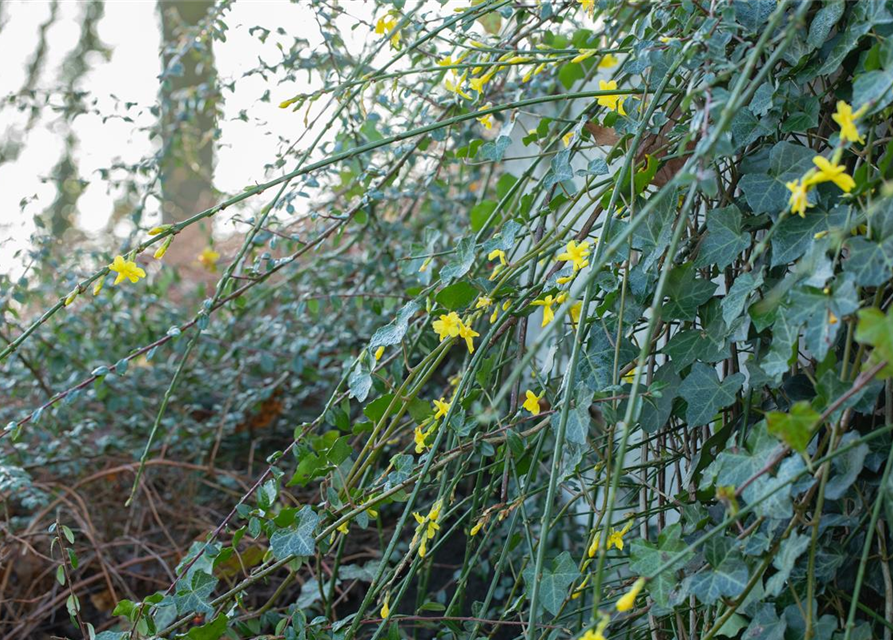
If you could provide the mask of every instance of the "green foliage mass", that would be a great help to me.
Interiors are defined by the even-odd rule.
[[[113,286],[108,266],[118,253],[43,250],[34,272],[20,282],[3,281],[3,435],[0,480],[12,532],[45,530],[47,513],[69,523],[81,562],[55,559],[77,576],[100,571],[90,528],[64,489],[45,480],[48,469],[77,489],[114,458],[123,466],[112,496],[93,491],[89,499],[111,501],[104,535],[121,540],[138,513],[150,522],[155,500],[203,522],[188,553],[165,558],[173,573],[123,592],[112,615],[84,619],[88,585],[67,606],[76,628],[106,623],[98,638],[472,638],[711,638],[851,640],[891,636],[893,587],[888,559],[893,519],[893,286],[893,37],[893,4],[888,1],[592,2],[481,0],[456,9],[396,0],[378,3],[363,55],[347,55],[337,2],[314,5],[328,51],[284,59],[265,71],[294,79],[308,71],[322,81],[318,92],[279,96],[309,137],[281,157],[269,180],[149,235],[143,224],[120,254],[145,266],[147,277]],[[176,248],[183,231],[241,202],[251,214],[204,285],[150,254],[164,243]],[[834,177],[820,169],[817,155],[840,170]],[[642,593],[622,598],[643,577]]]

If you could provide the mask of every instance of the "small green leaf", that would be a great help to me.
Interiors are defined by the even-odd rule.
[[[820,415],[813,409],[808,401],[799,401],[791,407],[790,413],[772,412],[767,413],[767,425],[768,432],[783,441],[794,450],[803,454],[815,430],[819,425]]]
[[[693,365],[691,372],[680,385],[679,393],[687,402],[686,419],[691,427],[710,423],[718,411],[731,405],[736,400],[736,395],[743,385],[745,377],[741,372],[729,376],[721,382],[714,368],[706,364],[699,362]]]
[[[190,640],[218,640],[225,633],[227,626],[227,620],[226,616],[221,614],[215,618],[212,622],[190,629],[186,636]]]
[[[478,290],[467,282],[461,281],[446,287],[436,294],[435,299],[438,304],[451,311],[455,311],[467,307],[475,298],[478,294]]]
[[[294,525],[286,529],[279,529],[270,537],[270,546],[275,558],[279,560],[294,556],[306,556],[313,555],[316,546],[314,535],[320,517],[306,504],[296,516]]]
[[[889,363],[881,373],[881,377],[888,377],[893,374],[893,317],[883,314],[878,308],[868,308],[858,311],[858,321],[855,336],[857,342],[875,347],[872,353],[872,359],[874,363],[885,361]]]
[[[567,599],[569,587],[580,575],[578,568],[569,552],[565,551],[553,560],[552,565],[543,569],[543,575],[539,577],[539,598],[542,605],[551,614],[556,615],[560,612],[563,602]],[[533,583],[536,579],[534,566],[528,566],[524,573],[528,594]]]

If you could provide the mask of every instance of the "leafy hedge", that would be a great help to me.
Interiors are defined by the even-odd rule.
[[[379,637],[674,638],[889,638],[893,623],[893,583],[889,566],[893,409],[893,318],[889,314],[893,252],[891,105],[893,94],[893,5],[880,0],[636,3],[485,0],[451,11],[381,2],[362,57],[312,52],[324,89],[281,98],[312,134],[278,159],[276,176],[182,222],[139,231],[141,240],[118,255],[46,251],[33,278],[4,284],[9,341],[0,352],[7,394],[0,486],[6,494],[10,531],[46,531],[77,632],[102,638]],[[145,579],[107,615],[84,606],[101,566],[127,563],[127,549],[101,549],[95,537],[119,541],[136,514],[148,514],[155,495],[175,518],[197,513],[209,525],[160,587]],[[213,287],[184,281],[163,254],[183,230],[240,203],[253,215],[237,243],[202,255],[206,266],[220,265]],[[49,474],[86,493],[108,520],[99,534]],[[342,45],[337,4],[313,8],[334,50]],[[86,487],[109,459],[123,460],[110,493]],[[286,56],[267,71],[293,77],[307,62]],[[145,531],[153,546],[163,544],[160,531]]]

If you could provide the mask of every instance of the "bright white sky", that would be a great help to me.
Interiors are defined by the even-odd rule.
[[[245,186],[270,178],[263,173],[264,164],[273,161],[280,146],[276,131],[293,140],[302,127],[303,115],[278,108],[278,102],[310,87],[269,83],[257,75],[239,80],[235,94],[227,93],[214,177],[216,187],[223,192],[238,192]],[[116,113],[115,100],[136,102],[144,110],[157,100],[160,39],[159,19],[155,0],[131,0],[126,2],[108,1],[97,33],[112,53],[110,61],[94,60],[84,86],[98,99],[101,112]],[[13,253],[25,247],[34,228],[33,216],[45,210],[55,197],[55,185],[47,180],[62,153],[66,127],[48,110],[26,135],[22,152],[14,162],[0,163],[0,272],[21,272],[23,257],[15,258]],[[271,63],[281,59],[276,42],[289,49],[293,37],[305,38],[315,47],[323,42],[307,0],[298,5],[286,0],[239,0],[224,17],[229,27],[226,43],[214,42],[217,70],[222,81],[237,79],[261,59]],[[103,233],[113,209],[116,193],[107,193],[107,186],[95,171],[119,161],[134,162],[154,152],[153,143],[137,128],[154,123],[147,111],[134,125],[115,118],[103,123],[99,116],[88,115],[76,117],[71,128],[78,141],[76,160],[81,177],[91,182],[79,202],[78,225],[102,246],[114,246],[113,237],[104,242]],[[50,3],[37,0],[4,2],[0,47],[3,72],[0,76],[0,100],[20,90],[26,78],[26,66],[36,47],[39,26],[49,17]],[[80,38],[80,19],[86,7],[85,3],[61,0],[57,20],[48,33],[48,55],[38,85],[47,89],[58,85],[62,62]],[[0,140],[21,137],[28,114],[5,106],[0,113]],[[350,30],[357,20],[344,19],[343,37],[352,51],[359,51],[370,32],[365,27]],[[362,0],[341,0],[340,5],[350,14],[371,23],[373,5]],[[265,44],[248,32],[256,24],[272,30]],[[243,108],[248,110],[250,122],[234,119]],[[269,104],[257,100],[268,88],[272,92]],[[158,202],[149,200],[146,211],[158,213]],[[451,14],[453,2],[438,11]],[[22,209],[20,200],[36,196]],[[279,26],[287,32],[285,38],[275,33]]]

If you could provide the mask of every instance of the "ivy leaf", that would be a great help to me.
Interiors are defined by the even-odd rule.
[[[845,0],[829,0],[815,15],[810,25],[807,42],[815,48],[821,47],[824,43],[832,29],[843,15],[845,6]]]
[[[788,217],[779,224],[771,241],[772,253],[770,266],[774,267],[792,262],[804,255],[814,241],[816,233],[827,229],[827,221],[825,216],[821,214],[812,214],[804,218],[797,216]]]
[[[853,275],[857,284],[861,286],[878,286],[886,282],[893,273],[893,235],[882,242],[874,242],[860,236],[848,240],[846,244],[850,254],[844,264],[845,272]]]
[[[587,443],[587,437],[591,420],[588,412],[587,405],[578,403],[573,408],[569,409],[565,433],[568,441],[574,443],[583,445]],[[555,432],[557,433],[560,419],[560,412],[556,411],[552,416],[550,423]]]
[[[833,45],[830,50],[823,58],[824,62],[820,68],[816,71],[816,75],[824,75],[837,70],[845,58],[863,36],[868,33],[875,24],[885,24],[891,21],[891,16],[884,7],[884,3],[873,0],[868,0],[861,2],[855,3],[845,31],[836,35],[832,40]]]
[[[696,270],[692,262],[674,268],[670,273],[667,284],[667,291],[670,299],[665,305],[663,310],[668,318],[684,320],[694,320],[698,307],[711,298],[718,285],[710,281],[696,278]]]
[[[836,474],[827,481],[825,494],[827,499],[836,500],[842,498],[861,472],[863,468],[865,459],[870,451],[867,443],[861,443],[833,459],[832,464]],[[860,436],[854,432],[847,432],[841,440],[838,446],[845,446],[855,440]]]
[[[393,321],[387,325],[378,329],[373,336],[370,342],[370,349],[374,350],[380,346],[391,346],[401,342],[407,330],[409,320],[419,308],[419,303],[416,301],[411,301],[402,307]]]
[[[693,365],[691,372],[682,383],[679,389],[679,393],[688,403],[686,414],[686,419],[690,426],[697,426],[709,423],[719,410],[729,406],[735,401],[737,392],[742,388],[745,377],[741,372],[732,375],[720,382],[714,368],[706,364],[699,362]]]
[[[763,270],[762,269],[754,275],[753,271],[742,274],[737,277],[729,290],[720,303],[724,322],[729,325],[740,316],[745,307],[747,301],[751,294],[763,284]]]
[[[454,311],[466,307],[478,295],[478,290],[470,284],[464,281],[449,285],[436,294],[435,301],[442,306],[451,311]]]
[[[747,203],[755,214],[763,213],[780,214],[788,205],[788,191],[784,183],[802,176],[812,165],[812,159],[815,153],[807,147],[785,141],[781,141],[774,145],[769,154],[769,164],[767,173],[754,172],[743,175],[739,184]]]
[[[723,321],[711,323],[711,327],[682,331],[674,335],[663,350],[672,360],[677,370],[682,370],[696,360],[711,363],[717,362],[730,356],[729,347],[726,342],[727,331]]]
[[[270,537],[270,546],[275,559],[280,560],[294,556],[305,556],[314,555],[316,543],[313,537],[318,524],[319,518],[309,505],[305,505],[295,516],[296,523],[288,528],[278,530]]]
[[[671,413],[673,402],[677,396],[681,380],[674,367],[671,363],[667,363],[658,369],[653,378],[650,389],[659,389],[660,397],[655,397],[647,395],[642,398],[642,408],[640,416],[640,424],[646,433],[654,433],[665,425]]]
[[[874,347],[872,354],[872,359],[875,363],[883,361],[890,363],[880,374],[884,377],[889,377],[893,372],[893,317],[885,315],[877,308],[868,308],[858,311],[858,321],[855,335],[856,341]]]
[[[507,135],[501,135],[494,141],[487,142],[480,148],[480,155],[481,159],[489,161],[498,162],[502,160],[505,153],[511,142],[511,137]]]
[[[874,70],[858,75],[853,84],[853,91],[852,106],[854,110],[860,109],[864,106],[869,105],[870,111],[874,113],[885,108],[893,99],[893,70],[887,69],[885,70]]]
[[[441,269],[440,276],[442,281],[447,282],[457,279],[465,275],[471,267],[474,261],[474,238],[462,238],[457,245],[453,259]]]
[[[707,215],[707,233],[695,263],[696,268],[715,264],[721,270],[733,262],[741,252],[745,250],[750,244],[750,237],[742,232],[742,223],[741,212],[736,206],[732,205],[727,207],[712,210]]]
[[[633,233],[632,242],[632,247],[642,252],[642,268],[647,271],[659,259],[671,238],[675,211],[670,196],[663,196],[654,209],[643,223],[639,225]]]
[[[781,440],[794,450],[801,453],[805,452],[807,446],[813,434],[819,423],[820,415],[812,407],[808,401],[803,400],[796,403],[791,407],[790,413],[772,412],[767,413],[767,431]]]
[[[809,546],[810,536],[794,532],[780,544],[779,552],[775,556],[772,564],[779,571],[770,577],[766,584],[766,594],[775,597],[781,593],[795,565],[796,561]]]
[[[797,455],[785,458],[779,467],[777,474],[773,477],[765,475],[760,476],[743,491],[742,496],[748,503],[758,503],[754,512],[760,517],[774,519],[789,519],[792,515],[791,495],[793,490],[792,479],[797,476],[804,470],[805,464],[802,457]],[[756,467],[754,473],[763,467],[765,463],[765,457],[755,457],[753,461]]]
[[[591,328],[587,348],[581,355],[580,370],[580,378],[588,388],[595,392],[601,391],[612,383],[612,377],[614,369],[616,334],[610,335],[607,327],[597,321]],[[622,368],[637,356],[637,351],[630,341],[625,338],[621,338],[619,354],[618,368]]]
[[[741,640],[784,640],[785,635],[786,623],[784,619],[777,616],[774,603],[761,603],[743,636]]]
[[[760,364],[763,371],[768,375],[778,380],[783,373],[787,370],[793,357],[793,347],[799,337],[800,324],[793,322],[792,314],[787,313],[785,308],[779,310],[777,319],[773,327],[773,340],[769,351]]]
[[[744,591],[749,578],[748,566],[741,560],[734,557],[727,557],[717,568],[707,567],[684,580],[684,588],[704,604],[712,604],[722,597],[736,597]]]
[[[173,599],[178,615],[193,613],[202,613],[206,614],[213,613],[214,609],[210,605],[209,599],[219,580],[206,572],[194,572],[189,580],[179,581],[177,592]]]
[[[858,295],[851,281],[843,281],[830,296],[820,290],[808,288],[802,288],[792,292],[790,309],[791,319],[795,324],[806,325],[804,336],[807,348],[818,361],[822,361],[835,342],[842,323],[842,318],[855,312],[859,305]]]
[[[555,185],[572,179],[574,175],[573,170],[569,161],[571,150],[569,147],[561,150],[552,158],[550,170],[544,180],[544,188],[549,189]]]
[[[609,167],[605,160],[598,158],[594,159],[590,160],[585,170],[578,170],[576,175],[583,176],[591,176],[595,177],[609,174]]]
[[[774,0],[734,0],[732,4],[734,8],[736,21],[752,33],[758,32],[766,22],[777,4]]]
[[[654,599],[655,603],[662,607],[669,607],[673,589],[677,586],[676,570],[690,560],[693,554],[690,552],[679,557],[672,566],[659,574],[654,574],[664,563],[670,561],[689,547],[681,538],[682,528],[679,523],[675,523],[665,528],[659,535],[656,544],[639,538],[634,539],[630,545],[630,570],[638,575],[647,576],[651,578],[648,584],[649,595]]]
[[[185,637],[191,640],[218,640],[225,633],[227,626],[227,619],[225,615],[218,615],[212,622],[190,629]]]
[[[554,616],[560,612],[563,603],[568,595],[569,587],[580,575],[575,562],[569,552],[565,551],[552,561],[551,568],[547,567],[543,569],[543,574],[539,580],[539,599],[543,607]],[[529,595],[531,586],[536,579],[534,566],[530,566],[523,572]]]
[[[349,397],[355,398],[360,402],[365,402],[372,385],[372,378],[369,370],[362,362],[358,362],[350,374],[348,378]]]

